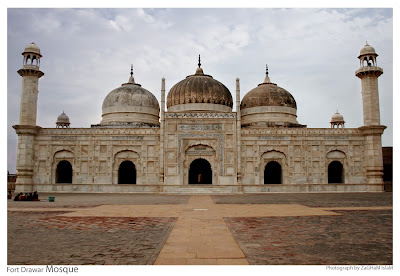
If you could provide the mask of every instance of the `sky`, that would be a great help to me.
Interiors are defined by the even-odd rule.
[[[87,128],[91,125],[100,123],[102,102],[109,92],[128,81],[131,63],[133,67],[135,82],[152,92],[160,102],[161,78],[166,77],[166,92],[179,81],[195,72],[200,54],[203,73],[211,75],[226,86],[235,100],[235,78],[240,78],[241,98],[265,79],[265,65],[268,64],[270,80],[290,92],[297,102],[298,122],[310,128],[330,128],[330,119],[337,110],[344,116],[346,128],[356,128],[363,125],[363,116],[360,80],[354,75],[359,66],[358,53],[366,42],[375,48],[378,55],[377,62],[384,72],[379,78],[381,124],[388,126],[382,137],[382,146],[393,146],[393,10],[389,8],[324,9],[308,8],[217,8],[149,8],[98,9],[90,8],[53,8],[41,9],[7,8],[7,18],[7,168],[10,173],[15,173],[17,136],[12,126],[18,124],[21,89],[21,78],[17,72],[22,66],[22,53],[26,45],[33,42],[39,46],[43,55],[40,68],[45,74],[39,81],[37,125],[46,128],[54,128],[57,117],[64,111],[68,115],[73,128]]]

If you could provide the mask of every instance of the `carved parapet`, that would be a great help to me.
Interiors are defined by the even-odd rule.
[[[40,134],[49,135],[105,135],[114,134],[118,135],[122,134],[127,135],[159,135],[159,128],[42,128],[40,130]]]
[[[179,113],[166,112],[165,115],[166,118],[236,118],[236,113],[227,113],[223,112],[219,113],[215,112],[216,113],[205,113],[201,112]]]

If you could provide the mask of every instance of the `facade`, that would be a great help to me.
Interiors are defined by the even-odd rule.
[[[365,45],[359,54],[360,67],[355,74],[361,79],[363,100],[364,126],[357,128],[345,128],[343,116],[337,112],[333,115],[330,128],[310,128],[297,122],[297,103],[290,93],[270,80],[267,67],[265,80],[240,99],[240,80],[236,79],[236,110],[232,110],[233,100],[231,92],[221,83],[203,72],[200,61],[195,72],[173,86],[165,98],[165,78],[161,83],[161,105],[153,94],[134,81],[132,69],[128,82],[110,92],[102,104],[102,121],[88,128],[72,128],[67,115],[63,112],[57,119],[56,128],[42,128],[36,125],[38,81],[45,74],[40,71],[40,49],[32,42],[23,51],[24,65],[18,72],[22,77],[22,93],[19,125],[14,126],[18,136],[17,174],[16,191],[68,192],[207,193],[320,192],[383,192],[383,171],[381,137],[385,127],[380,124],[378,77],[384,72],[376,63],[377,54],[372,46]]]

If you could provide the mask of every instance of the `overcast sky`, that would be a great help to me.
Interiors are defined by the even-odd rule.
[[[7,9],[7,132],[8,154],[7,169],[15,174],[17,136],[11,125],[18,124],[21,89],[21,78],[16,71],[22,67],[22,52],[27,44],[34,42],[41,48],[41,70],[46,74],[39,80],[39,91],[37,125],[46,128],[53,128],[58,115],[65,111],[71,122],[71,127],[86,128],[101,121],[101,108],[103,100],[110,91],[128,81],[131,63],[133,64],[135,81],[151,92],[160,100],[161,77],[165,77],[167,93],[174,84],[195,72],[200,54],[203,71],[227,86],[235,100],[235,79],[239,76],[241,84],[241,98],[265,79],[265,64],[268,63],[270,80],[290,92],[297,102],[298,122],[312,128],[329,128],[332,115],[338,110],[344,117],[347,129],[363,126],[363,116],[360,80],[354,75],[359,66],[358,54],[367,41],[376,49],[378,66],[383,67],[384,73],[379,79],[381,124],[388,126],[382,138],[383,146],[392,146],[393,138],[392,117],[393,71],[393,20],[392,9],[11,9]]]

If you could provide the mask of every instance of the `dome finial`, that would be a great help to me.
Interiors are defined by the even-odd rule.
[[[201,63],[200,54],[199,55],[198,68],[196,70],[195,75],[204,75],[203,71],[201,67]]]
[[[135,82],[133,76],[133,64],[131,64],[131,68],[130,77],[128,83],[130,84],[134,84]]]
[[[268,75],[269,74],[268,70],[268,66],[266,63],[266,75],[264,81],[264,83],[271,83],[270,79]]]

